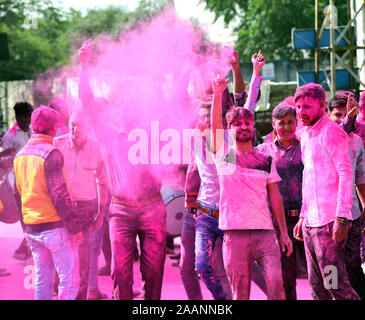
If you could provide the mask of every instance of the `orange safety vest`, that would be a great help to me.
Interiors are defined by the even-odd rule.
[[[61,220],[52,202],[47,185],[44,167],[45,161],[50,153],[56,149],[53,145],[53,137],[47,135],[37,134],[33,134],[25,146],[18,153],[14,161],[14,167],[16,183],[17,188],[21,197],[23,219],[25,224],[36,224],[60,221]]]

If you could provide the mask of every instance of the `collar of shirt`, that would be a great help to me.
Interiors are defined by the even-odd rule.
[[[324,114],[313,126],[307,127],[306,126],[305,130],[308,134],[310,136],[315,132],[316,132],[320,131],[322,127],[326,121],[328,119],[329,119],[326,113],[324,113]]]
[[[277,145],[275,146],[279,147],[281,149],[285,150],[289,150],[294,147],[298,145],[300,143],[298,139],[297,139],[295,135],[293,139],[293,144],[286,148],[281,145],[277,137],[276,136],[273,142]]]
[[[53,145],[53,137],[48,135],[40,134],[33,134],[29,140],[28,142],[31,143],[48,143]]]

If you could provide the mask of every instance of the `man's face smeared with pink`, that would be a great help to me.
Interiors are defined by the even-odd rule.
[[[254,123],[253,119],[247,119],[244,117],[239,117],[232,122],[230,128],[235,131],[236,139],[237,141],[242,142],[246,142],[252,140],[254,133]]]
[[[311,97],[301,97],[303,98],[299,98],[296,102],[296,107],[298,115],[299,118],[304,126],[311,126],[315,124],[324,113],[325,109],[323,105],[321,105],[319,99],[318,99]]]

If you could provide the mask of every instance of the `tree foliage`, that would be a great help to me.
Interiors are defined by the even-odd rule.
[[[111,6],[103,9],[90,9],[84,14],[74,9],[67,10],[56,7],[51,0],[0,0],[0,32],[7,34],[10,60],[0,62],[0,80],[14,80],[33,79],[36,75],[51,69],[66,65],[70,62],[70,57],[76,46],[80,45],[82,41],[102,33],[118,36],[119,33],[129,28],[133,28],[138,21],[150,19],[172,1],[166,0],[141,0],[137,9],[131,12],[122,7]],[[26,8],[29,4],[37,8],[37,29],[29,29],[24,26],[26,19]]]
[[[236,48],[239,50],[241,57],[244,61],[250,60],[251,55],[258,50],[262,50],[268,60],[286,60],[303,58],[303,50],[293,50],[291,44],[291,31],[294,27],[298,29],[305,28],[314,28],[315,22],[315,0],[209,0],[205,0],[206,8],[215,13],[215,18],[223,17],[226,25],[232,22],[235,23],[234,31],[237,36]],[[345,25],[347,20],[347,7],[346,0],[338,0],[335,2],[338,12],[338,25]],[[320,0],[319,20],[321,25],[324,18],[323,9],[330,4],[328,0]]]

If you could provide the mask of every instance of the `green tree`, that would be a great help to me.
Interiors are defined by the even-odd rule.
[[[86,39],[102,33],[117,37],[120,33],[137,26],[139,21],[147,21],[162,10],[166,5],[170,4],[172,0],[141,0],[137,9],[131,12],[121,7],[112,6],[101,9],[90,9],[83,15],[80,11],[73,9],[68,10],[57,8],[51,0],[0,0],[0,32],[7,33],[10,57],[9,61],[0,61],[0,80],[18,80],[31,79],[44,72],[66,65],[70,63],[70,57],[81,44]],[[28,5],[34,6],[38,12],[36,29],[28,29],[24,27],[26,7]]]
[[[67,63],[69,54],[69,47],[67,42],[60,40],[65,31],[69,28],[69,23],[67,15],[60,9],[53,7],[51,1],[46,0],[24,1],[13,0],[2,2],[0,6],[0,32],[6,33],[8,37],[8,44],[10,56],[10,60],[0,62],[0,80],[14,80],[31,79],[34,75],[42,72],[52,67],[56,67],[61,65]],[[37,29],[25,28],[24,23],[26,20],[26,5],[33,5],[37,10]]]
[[[250,60],[253,53],[262,50],[268,60],[286,60],[303,58],[303,50],[293,50],[291,44],[291,31],[293,27],[298,28],[314,28],[315,18],[315,11],[314,0],[223,0],[205,0],[206,8],[215,13],[215,18],[223,17],[226,25],[232,22],[235,23],[234,31],[237,36],[236,48],[239,50],[242,61]],[[347,19],[347,9],[346,0],[339,0],[335,3],[338,10],[339,17],[338,24],[341,25],[345,24]],[[320,22],[324,19],[323,9],[330,4],[328,0],[320,0]]]

